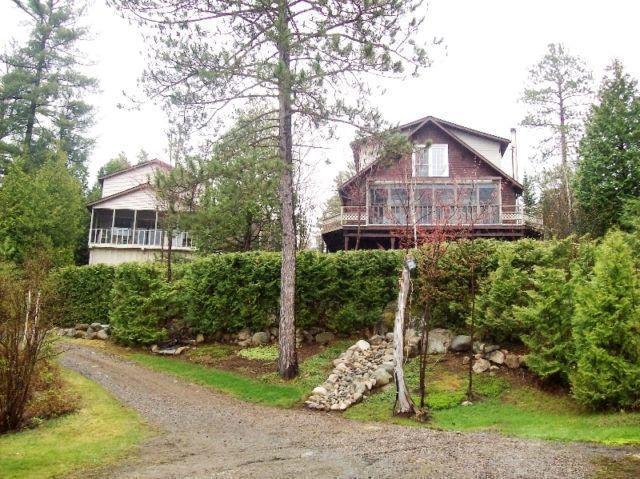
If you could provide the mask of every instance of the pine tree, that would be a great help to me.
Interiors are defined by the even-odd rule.
[[[581,129],[581,116],[587,99],[592,94],[591,85],[592,77],[583,60],[568,53],[562,44],[549,44],[547,51],[542,60],[531,68],[529,74],[530,83],[523,92],[522,101],[529,106],[529,111],[521,123],[525,126],[542,130],[545,134],[539,146],[541,162],[558,166],[550,170],[556,174],[560,184],[559,189],[562,199],[561,221],[555,223],[554,235],[567,236],[572,232],[574,217],[573,194],[571,188],[571,181],[575,156],[575,148]]]
[[[87,29],[77,24],[85,10],[81,3],[71,0],[13,0],[14,5],[21,10],[31,29],[28,40],[24,45],[17,45],[10,53],[0,56],[0,62],[4,67],[6,73],[0,77],[0,169],[19,156],[23,158],[24,168],[31,169],[41,167],[51,153],[65,152],[68,167],[80,181],[86,181],[86,164],[88,153],[94,142],[87,135],[87,130],[92,124],[92,107],[83,100],[83,94],[93,89],[97,83],[79,71],[81,53],[77,49],[78,42],[86,36]]]
[[[570,376],[574,396],[579,402],[595,409],[616,408],[631,408],[640,406],[640,281],[631,249],[623,232],[613,231],[606,235],[604,241],[598,246],[592,278],[577,285],[575,294],[576,304],[573,324],[577,362],[575,373]]]
[[[294,150],[304,146],[309,132],[331,134],[336,122],[364,125],[379,124],[380,115],[367,106],[372,93],[363,76],[373,73],[402,77],[409,68],[411,74],[429,63],[425,51],[415,38],[423,19],[419,10],[423,0],[386,0],[373,2],[357,0],[248,1],[216,0],[109,0],[126,16],[156,30],[149,33],[150,64],[143,80],[148,94],[157,99],[165,99],[170,106],[188,109],[197,120],[207,125],[224,115],[262,101],[266,107],[244,124],[245,128],[261,133],[261,140],[256,146],[273,148],[280,163],[279,193],[282,230],[282,255],[279,327],[279,374],[289,379],[297,374],[298,368],[295,346],[295,253],[296,249],[294,171]],[[266,121],[269,128],[259,129]]]
[[[616,60],[611,65],[599,91],[598,104],[592,107],[586,122],[585,134],[580,143],[578,164],[575,185],[575,192],[579,207],[581,222],[584,231],[598,236],[603,235],[610,226],[619,225],[626,201],[640,197],[640,97],[637,87],[637,82],[624,72],[622,64]]]

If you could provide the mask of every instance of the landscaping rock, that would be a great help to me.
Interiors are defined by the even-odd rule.
[[[383,336],[379,335],[376,334],[369,339],[369,343],[372,345],[377,345],[382,343],[386,340],[385,339]]]
[[[329,411],[342,411],[363,398],[366,393],[374,387],[384,387],[392,380],[393,364],[393,342],[382,336],[373,336],[370,342],[361,340],[351,346],[333,361],[334,369],[323,384],[314,389],[305,403],[308,408]]]
[[[248,347],[252,345],[252,341],[250,337],[249,339],[238,341],[238,346],[243,347]]]
[[[450,347],[451,351],[461,352],[470,350],[472,346],[472,340],[471,336],[465,335],[457,335],[452,339]]]
[[[428,337],[427,350],[427,354],[441,354],[446,353],[452,343],[453,335],[449,330],[445,329],[437,328],[429,331]]]
[[[380,367],[374,371],[373,376],[376,381],[375,385],[378,387],[384,386],[390,382],[392,377],[391,376],[386,370],[385,368]]]
[[[75,327],[76,330],[85,331],[89,328],[90,325],[89,324],[81,323],[80,324],[76,324]]]
[[[485,359],[479,359],[474,362],[472,369],[474,373],[482,373],[490,369],[491,365],[489,361]]]
[[[506,355],[504,360],[504,364],[511,369],[516,369],[520,367],[520,361],[519,357],[515,354],[510,353]]]
[[[90,327],[95,331],[99,331],[99,330],[103,329],[101,323],[93,322],[95,323],[91,323]]]
[[[477,341],[476,340],[473,344],[473,349],[472,349],[474,354],[480,353],[484,352],[485,343]]]
[[[315,340],[316,343],[325,345],[335,340],[335,336],[333,333],[329,332],[321,332],[317,334],[316,333]]]
[[[269,343],[270,337],[269,333],[265,332],[256,332],[252,337],[252,344],[255,346],[265,345]]]
[[[204,342],[205,339],[203,334],[200,333],[196,335],[196,339],[195,340],[196,344],[200,344]]]
[[[496,371],[500,369],[499,366],[495,365],[491,365],[490,367],[490,371]]]
[[[505,360],[505,355],[502,351],[498,350],[495,350],[485,355],[485,358],[495,364],[500,364],[498,365],[504,364]]]
[[[470,357],[468,356],[464,356],[463,359],[462,363],[463,365],[467,365],[470,361]]]
[[[392,332],[388,332],[385,336],[387,340],[392,342],[394,339],[394,333]]]
[[[101,340],[105,340],[109,339],[109,336],[105,330],[100,330],[96,333],[95,334],[95,338]]]
[[[96,335],[97,333],[86,331],[88,332],[84,332],[83,335],[84,339],[91,340],[96,339]]]
[[[250,340],[251,338],[251,334],[249,330],[248,329],[244,329],[239,332],[238,331],[237,337],[238,341],[243,341]]]
[[[485,354],[490,353],[494,351],[496,351],[500,349],[500,346],[498,345],[484,345],[483,351]]]

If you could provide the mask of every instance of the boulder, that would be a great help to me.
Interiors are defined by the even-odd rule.
[[[427,354],[441,354],[446,353],[450,346],[453,338],[452,334],[449,330],[445,329],[437,328],[429,331],[428,337],[427,350]]]
[[[242,330],[238,332],[237,337],[238,341],[243,341],[250,340],[251,338],[251,334],[249,330],[245,328],[245,329]]]
[[[464,356],[463,359],[462,364],[467,366],[470,361],[470,357],[468,356]]]
[[[87,334],[91,334],[95,332],[92,327],[90,327],[86,329],[85,333]]]
[[[465,335],[457,335],[452,339],[450,347],[451,351],[461,352],[470,350],[472,346],[472,340],[471,336]]]
[[[385,338],[383,336],[379,335],[374,335],[369,339],[369,343],[372,345],[377,345],[382,343],[385,342]]]
[[[102,329],[103,329],[101,323],[95,322],[93,324],[92,322],[90,326],[94,331],[98,331]]]
[[[102,340],[106,340],[110,337],[109,336],[105,330],[99,330],[95,335],[96,339]]]
[[[74,338],[83,338],[85,333],[84,331],[75,329],[73,335]]]
[[[269,343],[270,337],[269,333],[267,332],[256,332],[252,337],[251,343],[255,346],[265,345]]]
[[[356,342],[354,346],[361,351],[365,351],[370,349],[371,347],[369,343],[367,341],[363,340],[360,340]]]
[[[388,332],[386,335],[386,339],[391,342],[394,340],[394,333],[392,332]]]
[[[519,357],[515,354],[510,353],[505,356],[504,363],[511,369],[516,369],[520,367],[520,361]]]
[[[498,365],[504,364],[505,360],[505,356],[503,352],[499,350],[495,350],[485,355],[486,359],[490,361],[495,364],[500,364]]]
[[[84,340],[85,339],[92,340],[96,339],[96,337],[97,333],[93,332],[87,332],[89,331],[83,333]]]
[[[485,344],[482,352],[486,353],[490,353],[494,351],[496,351],[500,349],[500,346],[498,345],[487,345]]]
[[[80,324],[76,324],[75,327],[76,330],[85,331],[89,328],[90,325],[89,324],[81,323]]]
[[[386,361],[382,363],[380,367],[381,368],[385,369],[389,374],[393,374],[394,368],[395,370],[394,362],[392,361]]]
[[[373,372],[373,376],[376,382],[376,387],[381,387],[387,385],[391,380],[391,376],[384,367],[380,367]]]
[[[315,341],[316,343],[325,345],[335,340],[335,336],[333,333],[326,331],[328,332],[322,332],[318,333],[315,337]]]
[[[248,347],[252,345],[252,341],[251,338],[246,339],[241,341],[238,341],[238,346],[243,347]]]
[[[196,335],[196,339],[195,340],[196,344],[200,344],[204,342],[205,339],[203,334],[201,333],[200,333]]]
[[[485,343],[477,341],[476,341],[474,342],[473,343],[473,353],[481,353],[484,351]]]
[[[477,373],[481,373],[486,371],[490,369],[491,365],[489,361],[485,359],[477,359],[473,365],[473,372]]]

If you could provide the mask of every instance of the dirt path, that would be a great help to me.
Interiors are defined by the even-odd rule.
[[[566,444],[509,438],[493,434],[444,432],[407,427],[353,422],[332,414],[270,408],[245,403],[113,356],[84,346],[67,344],[60,363],[103,385],[124,403],[139,411],[143,417],[164,432],[143,444],[138,457],[104,474],[107,478],[160,478],[321,477],[362,478],[368,477],[491,478],[582,478],[591,476],[593,459],[601,455],[620,456],[625,451],[583,444]]]

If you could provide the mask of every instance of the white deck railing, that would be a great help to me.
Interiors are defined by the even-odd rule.
[[[509,226],[516,225],[529,226],[535,229],[542,229],[542,219],[526,214],[522,206],[501,206],[497,205],[481,206],[464,206],[433,207],[421,206],[417,207],[415,215],[418,224],[424,226],[441,224],[458,225],[500,225]],[[382,206],[378,207],[370,206],[368,210],[366,206],[343,206],[340,213],[324,219],[321,226],[322,233],[334,231],[346,226],[405,225],[412,220],[407,218],[407,213],[399,207]]]
[[[165,231],[158,229],[145,229],[119,228],[116,227],[112,228],[99,228],[90,230],[89,246],[106,246],[163,249],[168,249],[168,237]],[[192,249],[192,240],[189,232],[174,232],[172,242],[172,249]]]

